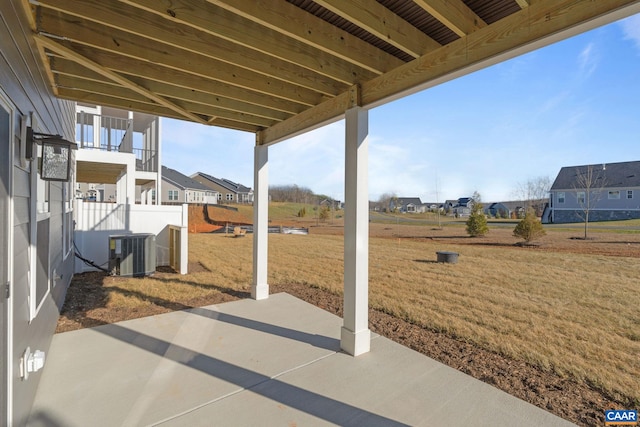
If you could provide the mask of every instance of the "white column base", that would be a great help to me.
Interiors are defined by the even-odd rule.
[[[369,352],[370,348],[371,335],[369,329],[365,329],[358,332],[354,332],[342,326],[341,331],[341,349],[350,355],[357,356]]]
[[[257,300],[267,299],[269,296],[269,285],[267,284],[253,284],[251,290],[251,295],[252,299]]]

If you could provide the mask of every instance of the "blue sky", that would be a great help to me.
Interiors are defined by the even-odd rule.
[[[369,200],[377,200],[381,194],[390,192],[405,197],[418,197],[427,202],[470,196],[476,190],[485,201],[511,200],[518,183],[546,175],[553,180],[561,167],[566,166],[640,160],[640,15],[628,18],[371,110],[369,114]],[[163,118],[163,164],[188,175],[200,171],[253,187],[253,159],[254,135]],[[269,185],[296,184],[344,201],[344,122],[341,121],[269,147]]]

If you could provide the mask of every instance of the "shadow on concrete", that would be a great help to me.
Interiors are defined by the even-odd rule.
[[[267,398],[334,424],[344,426],[385,426],[398,427],[407,425],[388,418],[284,382],[201,353],[195,352],[187,348],[137,332],[116,324],[97,327],[95,331],[135,346],[139,348],[231,383]],[[234,316],[229,316],[227,320],[239,321]]]

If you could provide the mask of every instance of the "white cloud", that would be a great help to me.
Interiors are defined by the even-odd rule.
[[[596,48],[595,44],[591,42],[581,51],[578,57],[580,76],[584,79],[589,78],[596,69],[598,65],[599,59],[599,55]]]
[[[640,13],[620,21],[619,24],[621,27],[624,34],[624,39],[633,41],[638,49],[640,50]]]

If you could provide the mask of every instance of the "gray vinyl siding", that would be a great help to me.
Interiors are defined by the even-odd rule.
[[[19,160],[14,159],[13,176],[14,207],[13,218],[13,265],[12,292],[10,302],[13,308],[12,352],[10,356],[11,376],[8,380],[13,386],[12,406],[13,418],[11,425],[18,426],[25,425],[42,371],[31,374],[26,381],[20,379],[19,359],[27,347],[48,352],[65,292],[71,277],[73,257],[62,257],[62,244],[60,239],[62,219],[61,204],[62,188],[60,184],[51,185],[49,227],[41,227],[42,233],[37,236],[38,247],[47,247],[49,267],[42,269],[49,283],[51,271],[55,270],[62,278],[52,292],[45,293],[42,305],[35,318],[30,320],[29,294],[30,290],[29,275],[31,263],[35,262],[29,249],[33,224],[31,204],[37,202],[31,193],[30,169],[19,167]],[[1,1],[0,9],[0,87],[15,109],[13,124],[13,134],[16,139],[20,136],[19,126],[21,117],[28,117],[32,112],[36,125],[34,131],[61,135],[66,139],[74,141],[74,103],[56,99],[49,88],[46,75],[38,66],[39,54],[26,35],[32,33],[20,1]],[[0,155],[7,156],[6,151]]]
[[[8,390],[7,374],[8,366],[7,362],[8,342],[9,308],[10,301],[2,294],[6,291],[2,288],[9,282],[9,267],[10,249],[9,245],[10,205],[9,193],[10,181],[11,159],[6,155],[1,154],[10,152],[10,136],[11,132],[10,125],[10,113],[4,106],[0,107],[0,387],[0,425],[8,424],[7,413],[7,402],[6,398]]]
[[[589,208],[589,222],[616,220],[635,219],[640,218],[640,187],[616,188],[606,188],[597,193],[592,193],[592,197]],[[555,190],[551,191],[552,199],[552,217],[554,223],[565,223],[580,222],[584,221],[584,207],[579,204],[577,200],[577,190]],[[608,195],[610,191],[620,191],[620,199],[609,199]],[[564,193],[565,197],[564,203],[558,203],[558,193]],[[633,198],[627,199],[627,190],[633,190]]]
[[[591,207],[595,209],[618,209],[622,210],[635,209],[640,209],[640,187],[631,188],[606,188],[598,192],[591,192],[592,196],[591,201]],[[572,190],[556,190],[552,191],[553,197],[554,208],[559,209],[581,209],[582,207],[577,201],[577,192],[581,190],[570,189]],[[620,199],[609,199],[608,196],[609,191],[620,191]],[[557,203],[557,196],[559,192],[565,192],[565,203]],[[633,190],[633,199],[627,199],[627,190]]]

